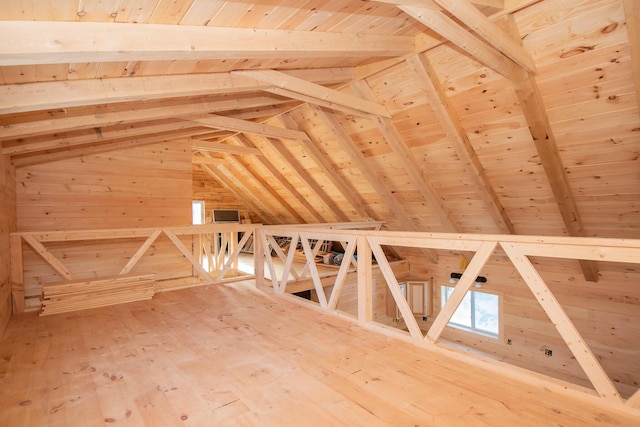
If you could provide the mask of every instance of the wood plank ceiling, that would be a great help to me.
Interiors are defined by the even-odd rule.
[[[193,147],[193,164],[224,185],[261,220],[267,223],[347,221],[368,218],[386,221],[388,228],[409,230],[640,238],[640,121],[638,112],[640,76],[639,5],[633,0],[473,0],[232,0],[86,0],[35,1],[13,0],[0,7],[0,138],[3,152],[18,168],[162,141],[179,140]],[[597,271],[592,262],[581,263],[586,278],[596,281]]]

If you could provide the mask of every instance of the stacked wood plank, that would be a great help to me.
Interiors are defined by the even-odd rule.
[[[151,299],[155,293],[156,282],[153,274],[132,276],[127,275],[51,283],[43,285],[43,298],[41,315],[47,315],[112,305],[136,301]]]

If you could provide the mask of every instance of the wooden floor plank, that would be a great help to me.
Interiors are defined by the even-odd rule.
[[[580,425],[625,426],[639,425],[639,418],[597,407],[511,380],[451,358],[366,330],[346,320],[305,308],[253,288],[253,281],[215,286],[205,286],[158,294],[151,300],[43,317],[28,313],[14,316],[0,345],[0,425],[77,426],[129,425],[317,426],[359,425],[376,426],[411,426]]]

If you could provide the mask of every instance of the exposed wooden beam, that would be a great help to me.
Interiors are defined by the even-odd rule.
[[[193,138],[191,147],[194,151],[226,153],[240,155],[248,155],[263,156],[260,150],[254,147],[245,147],[236,145],[197,140]]]
[[[378,176],[367,164],[363,154],[357,148],[349,135],[341,124],[333,114],[327,113],[318,106],[310,105],[316,115],[339,141],[342,149],[347,153],[354,164],[367,180],[385,204],[386,208],[390,210],[405,230],[414,231],[419,231],[418,228],[393,195],[386,187]],[[437,255],[434,250],[424,249],[423,252],[427,258],[431,263],[437,263]]]
[[[302,96],[301,100],[306,102],[315,99],[324,104],[329,103],[336,106],[346,107],[353,110],[385,117],[390,117],[390,114],[383,105],[346,94],[337,90],[331,89],[278,71],[270,70],[244,70],[240,71],[233,71],[232,74],[253,78],[262,84],[267,84],[281,89],[287,92],[275,92],[281,94],[286,93],[295,98],[297,93]]]
[[[624,11],[630,49],[634,80],[637,105],[640,106],[640,3],[636,0],[623,0]]]
[[[208,74],[196,74],[153,76],[65,81],[42,82],[23,84],[0,85],[0,114],[4,114],[79,106],[131,101],[136,101],[217,94],[239,93],[264,90],[268,85],[258,84],[255,79],[249,79],[227,73],[210,73]],[[289,75],[320,84],[338,83],[353,77],[353,70],[348,68],[309,70],[293,70],[285,72]]]
[[[197,96],[214,94],[235,93],[260,90],[264,88],[255,81],[226,73],[207,74],[173,75],[123,78],[44,82],[0,86],[0,114],[99,104],[179,97]]]
[[[111,129],[107,128],[103,129],[97,127],[94,132],[71,136],[61,135],[54,135],[50,137],[37,138],[33,141],[24,143],[17,145],[7,146],[2,148],[2,155],[17,155],[64,148],[72,148],[92,143],[102,143],[123,138],[140,138],[146,135],[153,136],[167,132],[182,130],[192,129],[188,136],[202,133],[202,130],[192,130],[201,127],[201,124],[184,121],[171,121],[167,123],[148,125],[136,127],[131,127]]]
[[[305,151],[315,162],[317,166],[332,183],[347,201],[351,203],[356,212],[366,218],[375,218],[375,214],[366,204],[357,191],[348,186],[326,156],[317,146],[316,140],[310,143],[301,145]],[[280,117],[289,128],[297,128],[298,124],[288,113]],[[313,134],[307,133],[313,141]]]
[[[299,162],[281,141],[269,138],[267,138],[273,147],[279,154],[282,160],[286,161],[289,165],[295,171],[298,176],[311,190],[333,213],[339,221],[349,221],[349,217],[335,202],[315,180],[308,171],[301,166]]]
[[[227,162],[223,159],[203,156],[201,155],[193,155],[192,158],[192,164],[214,166],[220,164],[224,164]]]
[[[284,102],[272,97],[262,96],[258,97],[225,99],[220,101],[202,102],[143,109],[132,109],[123,111],[98,113],[67,117],[62,117],[11,124],[6,124],[0,127],[0,141],[18,138],[27,138],[43,134],[77,130],[81,129],[112,126],[129,123],[155,120],[224,111],[232,111],[272,105]]]
[[[548,118],[541,93],[535,79],[530,73],[511,62],[508,66],[512,82],[534,143],[568,234],[573,237],[585,237],[586,235],[566,170],[562,161],[554,133]],[[598,282],[598,270],[594,261],[579,260],[586,281]],[[500,24],[505,26],[506,30],[515,39],[520,40],[519,32],[512,17],[508,17]]]
[[[257,134],[269,137],[305,141],[310,142],[309,137],[303,132],[264,124],[260,123],[212,114],[191,116],[189,120],[196,122],[202,125],[218,129],[223,129],[241,133]]]
[[[428,98],[431,107],[447,136],[452,142],[457,155],[462,161],[469,176],[474,182],[487,209],[501,233],[515,234],[515,228],[510,220],[477,155],[466,134],[460,125],[460,121],[450,103],[444,89],[440,83],[436,74],[425,54],[419,54],[407,58],[407,62],[412,69],[416,77],[419,81]]]
[[[237,200],[241,201],[244,205],[250,208],[252,212],[256,214],[266,224],[279,224],[279,220],[272,214],[256,204],[252,199],[250,193],[244,188],[239,188],[239,184],[233,179],[232,174],[228,173],[223,165],[207,166],[209,165],[200,165],[201,169],[218,182],[235,196]]]
[[[425,7],[425,0],[369,0],[373,2],[400,5],[419,7]],[[503,9],[505,6],[505,0],[471,0],[471,3],[481,6],[487,6],[492,7],[498,9]]]
[[[501,53],[481,41],[466,29],[462,27],[443,13],[435,4],[433,8],[422,8],[406,6],[398,6],[403,11],[448,40],[480,62],[504,76],[508,78],[509,76],[505,63],[507,60]]]
[[[437,215],[445,231],[450,232],[460,232],[459,228],[453,221],[451,217],[451,213],[443,203],[441,198],[429,183],[425,181],[424,174],[407,145],[398,131],[395,126],[392,119],[373,116],[372,120],[401,163],[402,167],[407,173],[411,179],[411,182],[416,186],[431,210]],[[365,80],[362,80],[351,85],[363,98],[370,99],[375,99],[375,95]]]
[[[288,193],[317,221],[321,223],[327,222],[323,217],[306,199],[268,159],[263,156],[256,157],[262,164],[279,182]],[[248,148],[254,147],[252,148],[259,149],[244,135],[240,134],[235,136],[238,141]]]
[[[35,21],[0,21],[0,66],[97,62],[231,59],[307,58],[330,57],[388,57],[411,53],[415,47],[413,37],[381,35],[361,33],[301,31],[202,26],[90,22]]]
[[[467,0],[432,0],[463,23],[496,49],[532,74],[536,73],[536,66],[531,57],[517,41],[507,34],[497,25],[490,20]]]

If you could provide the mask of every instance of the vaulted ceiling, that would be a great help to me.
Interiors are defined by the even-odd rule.
[[[347,221],[368,218],[385,221],[388,228],[409,230],[640,238],[640,34],[640,4],[633,0],[328,0],[67,0],[47,1],[13,0],[0,7],[0,138],[3,152],[18,168],[162,141],[180,141],[193,147],[193,164],[221,183],[266,223]],[[596,278],[592,263],[581,264],[586,277]]]

